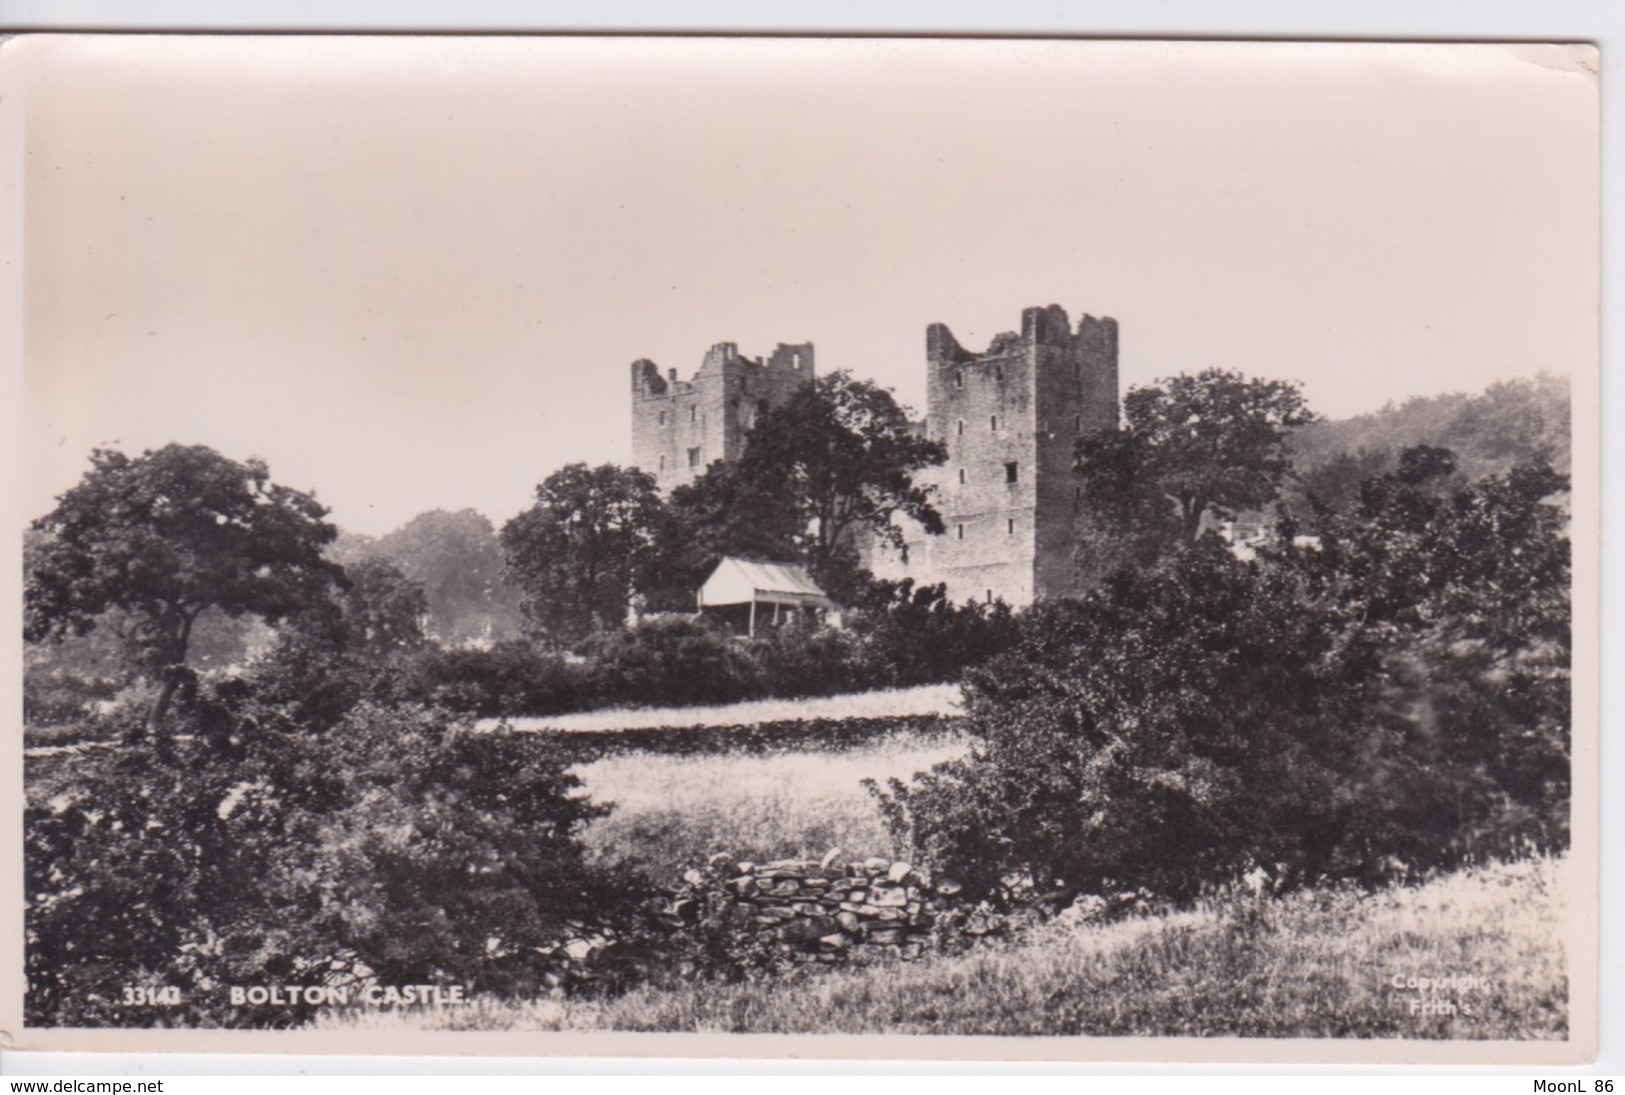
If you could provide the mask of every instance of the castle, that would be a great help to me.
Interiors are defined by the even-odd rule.
[[[1118,326],[1112,318],[1080,317],[1075,330],[1063,308],[1055,305],[1023,311],[1021,330],[997,335],[981,354],[964,350],[943,323],[927,328],[927,411],[922,430],[947,448],[947,462],[917,474],[919,482],[936,487],[933,499],[947,530],[937,537],[905,521],[903,553],[869,539],[860,544],[865,563],[878,577],[913,578],[919,584],[943,582],[954,601],[1001,599],[1015,607],[1079,591],[1078,569],[1073,556],[1079,495],[1071,470],[1075,437],[1118,423]],[[812,344],[779,345],[767,360],[743,358],[731,342],[712,347],[692,382],[680,382],[674,369],[665,378],[650,360],[632,363],[633,463],[655,477],[663,492],[698,476],[712,460],[735,460],[754,421],[815,375]]]

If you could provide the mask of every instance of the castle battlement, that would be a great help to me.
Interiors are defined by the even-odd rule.
[[[779,343],[767,358],[741,356],[736,343],[722,341],[707,350],[692,380],[680,380],[676,369],[668,369],[664,377],[656,363],[642,358],[630,365],[633,400],[633,464],[654,476],[663,492],[697,477],[714,461],[738,459],[746,435],[760,416],[781,403],[815,376],[815,355],[812,343]]]
[[[921,432],[946,446],[947,463],[919,474],[920,483],[935,488],[934,502],[948,528],[945,536],[929,536],[916,527],[904,527],[908,550],[899,554],[872,540],[864,543],[865,562],[878,576],[946,584],[954,601],[1001,599],[1013,605],[1079,592],[1075,529],[1079,502],[1072,470],[1074,441],[1081,434],[1116,425],[1118,416],[1118,329],[1115,319],[1082,315],[1074,325],[1063,307],[1051,305],[1024,309],[1019,330],[997,334],[981,353],[965,349],[945,324],[933,323],[926,330],[927,406]],[[634,464],[653,475],[663,491],[698,477],[714,460],[737,460],[754,421],[814,378],[813,345],[780,343],[767,358],[742,356],[733,342],[711,346],[692,380],[684,381],[644,359],[632,364]]]

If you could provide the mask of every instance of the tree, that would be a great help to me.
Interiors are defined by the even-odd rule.
[[[940,515],[931,503],[931,489],[915,482],[915,473],[947,459],[944,446],[921,435],[888,390],[840,371],[822,376],[764,415],[748,435],[741,458],[734,464],[715,463],[699,481],[673,492],[673,508],[679,537],[712,563],[722,554],[761,555],[804,562],[832,595],[850,591],[858,567],[852,539],[861,532],[902,549],[905,537],[893,518],[906,515],[934,535],[945,531]]]
[[[41,535],[25,585],[25,637],[31,642],[89,631],[109,609],[122,609],[131,623],[130,640],[138,667],[161,685],[147,719],[149,729],[160,729],[177,686],[185,677],[189,645],[197,618],[212,606],[232,618],[250,614],[275,623],[322,599],[341,574],[321,553],[337,533],[312,495],[272,483],[264,461],[234,462],[208,447],[171,444],[134,458],[110,449],[93,452],[91,472],[59,498],[55,509],[32,525]]]
[[[420,514],[401,527],[366,546],[367,554],[391,560],[410,578],[422,583],[428,606],[428,627],[433,637],[448,644],[476,640],[501,641],[519,634],[519,593],[502,580],[502,549],[490,520],[472,508],[457,511],[434,510]]]
[[[653,479],[644,472],[608,464],[593,468],[579,462],[560,469],[536,488],[536,503],[506,523],[500,533],[508,578],[523,591],[522,612],[547,635],[560,640],[573,640],[621,622],[632,592],[654,560],[656,536],[665,511]]]
[[[1275,500],[1291,466],[1284,444],[1291,430],[1315,420],[1296,383],[1246,378],[1238,373],[1211,368],[1195,375],[1183,375],[1131,390],[1123,400],[1124,426],[1079,439],[1076,463],[1088,508],[1108,518],[1121,514],[1144,515],[1147,500],[1162,497],[1178,516],[1178,540],[1190,544],[1201,534],[1206,516],[1231,517],[1239,510],[1261,508]]]
[[[1377,882],[1400,868],[1421,870],[1566,844],[1570,780],[1569,545],[1560,499],[1568,481],[1539,460],[1464,487],[1453,480],[1454,454],[1425,446],[1401,453],[1398,472],[1366,480],[1356,513],[1328,521],[1316,546],[1285,536],[1244,563],[1210,537],[1147,568],[1121,570],[1079,600],[1037,606],[1022,617],[1009,651],[968,674],[969,753],[892,789],[888,812],[916,844],[916,855],[977,889],[996,893],[1010,875],[1028,873],[1039,887],[1102,894],[1141,889],[1181,899],[1257,865],[1288,885],[1330,876]]]

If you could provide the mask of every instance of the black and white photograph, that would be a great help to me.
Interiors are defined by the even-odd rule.
[[[1559,1064],[1588,1060],[1598,1043],[1599,55],[1591,45],[867,37],[44,35],[0,40],[0,103],[20,141],[21,378],[7,681],[19,726],[3,757],[21,797],[7,813],[0,1026],[19,1048],[1104,1060]]]

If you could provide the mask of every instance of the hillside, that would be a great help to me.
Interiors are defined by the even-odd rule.
[[[1415,397],[1368,414],[1314,423],[1295,432],[1287,444],[1297,476],[1284,493],[1284,503],[1295,516],[1306,517],[1311,510],[1307,497],[1310,492],[1337,510],[1347,509],[1361,479],[1393,470],[1401,449],[1422,444],[1451,449],[1458,457],[1458,473],[1467,480],[1500,473],[1521,462],[1543,454],[1559,471],[1568,472],[1571,462],[1571,400],[1568,379],[1543,373],[1535,377],[1496,382],[1480,394],[1454,393]]]

